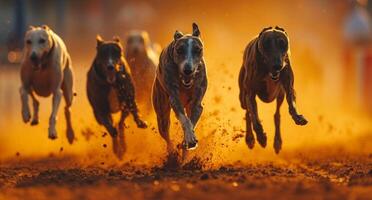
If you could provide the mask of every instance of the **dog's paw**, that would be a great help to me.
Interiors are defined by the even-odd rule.
[[[194,140],[191,142],[186,142],[186,139],[183,143],[183,146],[185,150],[193,150],[197,148],[198,146],[198,140],[194,139],[196,140]]]
[[[23,110],[22,113],[22,118],[24,123],[28,123],[31,119],[31,115],[29,111],[27,110]]]
[[[185,133],[185,138],[183,144],[184,148],[187,150],[192,150],[196,149],[198,145],[198,141],[195,136],[194,132],[191,130],[189,133]]]
[[[254,136],[252,132],[248,133],[247,131],[245,139],[246,143],[250,149],[253,149],[255,144],[255,140]]]
[[[75,135],[73,129],[67,129],[66,132],[66,136],[69,143],[69,144],[73,144],[73,143],[75,139]]]
[[[193,128],[193,125],[190,120],[187,120],[184,125],[183,127],[184,133],[184,140],[183,145],[186,150],[192,150],[197,148],[198,144],[197,144],[198,142],[195,135]]]
[[[49,127],[48,132],[48,138],[52,140],[57,139],[57,132],[54,126],[53,128],[51,127]]]
[[[292,117],[295,122],[297,125],[301,125],[302,126],[307,124],[308,122],[304,117],[303,115],[293,115]]]
[[[275,138],[274,141],[274,145],[273,146],[276,154],[280,154],[279,153],[282,147],[282,142],[281,138]]]
[[[253,128],[256,133],[258,143],[264,148],[266,147],[267,142],[267,138],[266,134],[263,129],[263,127],[261,123],[257,123],[253,125]]]
[[[257,139],[258,143],[262,146],[261,147],[265,148],[267,144],[267,137],[265,132],[260,132],[262,133],[257,132],[256,135],[257,135]]]
[[[31,126],[34,126],[39,124],[39,120],[37,119],[33,119],[31,122]]]
[[[142,120],[138,120],[136,123],[138,128],[140,128],[144,129],[148,127],[147,122]]]

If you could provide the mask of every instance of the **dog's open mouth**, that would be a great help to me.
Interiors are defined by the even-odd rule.
[[[279,72],[275,73],[269,73],[271,79],[275,81],[279,80],[280,74]]]
[[[191,88],[193,84],[193,80],[192,77],[181,77],[181,81],[184,87],[187,88]]]

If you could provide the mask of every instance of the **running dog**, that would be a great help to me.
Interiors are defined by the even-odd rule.
[[[63,40],[47,26],[44,25],[40,27],[30,27],[25,36],[24,58],[21,65],[21,81],[22,85],[20,89],[20,93],[22,104],[22,117],[25,124],[31,120],[31,125],[37,125],[39,122],[39,102],[35,96],[47,97],[53,94],[52,105],[52,112],[49,120],[48,137],[51,139],[57,139],[57,133],[56,128],[57,114],[62,96],[62,94],[66,102],[65,111],[65,115],[67,126],[67,137],[70,144],[73,143],[75,137],[71,122],[71,117],[70,108],[72,104],[74,94],[73,83],[73,75],[71,59]],[[28,102],[29,96],[31,96],[33,108],[32,121]]]
[[[203,57],[203,43],[200,37],[200,32],[197,24],[193,23],[193,30],[192,34],[183,34],[178,31],[175,32],[173,41],[161,52],[159,65],[158,65],[152,94],[153,104],[157,117],[158,128],[161,135],[167,144],[168,153],[173,153],[173,145],[169,138],[170,116],[170,110],[173,109],[177,118],[181,124],[184,134],[183,146],[185,150],[190,150],[196,148],[198,142],[195,135],[194,130],[201,115],[203,110],[201,103],[207,88],[206,66]]]
[[[240,93],[239,95],[241,107],[246,110],[246,142],[249,148],[253,148],[255,141],[252,131],[252,124],[257,137],[258,142],[262,147],[266,146],[267,138],[259,118],[257,109],[256,96],[264,102],[269,103],[276,99],[277,105],[274,117],[275,129],[274,147],[276,154],[281,150],[282,142],[280,128],[280,108],[285,96],[289,107],[289,112],[294,121],[297,125],[306,125],[307,121],[304,116],[299,114],[296,108],[295,103],[294,76],[290,62],[290,58],[289,39],[287,34],[283,28],[277,27],[269,27],[263,29],[261,33],[248,44],[245,50],[242,65],[239,76],[239,83]]]
[[[128,35],[126,43],[125,53],[125,57],[130,67],[134,83],[136,90],[137,99],[142,103],[151,107],[151,92],[155,76],[155,71],[158,64],[159,55],[154,49],[149,37],[148,33],[145,31],[131,31]]]
[[[123,133],[125,126],[124,122],[127,116],[131,113],[133,116],[136,123],[139,128],[146,128],[147,126],[146,122],[140,119],[139,112],[134,98],[135,94],[129,67],[123,55],[123,49],[119,37],[114,37],[114,41],[105,41],[99,36],[97,36],[97,52],[92,65],[87,75],[87,91],[88,99],[93,109],[95,117],[98,123],[104,126],[113,139],[113,144],[114,152],[120,159],[124,150],[119,145],[123,145]],[[121,115],[117,130],[113,125],[112,114],[121,111]],[[118,133],[119,129],[119,138],[117,137]]]

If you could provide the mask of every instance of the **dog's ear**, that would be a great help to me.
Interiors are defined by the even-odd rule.
[[[259,36],[263,35],[261,34],[267,31],[268,30],[272,29],[272,27],[267,27],[265,28],[260,32]]]
[[[192,35],[198,37],[200,37],[200,31],[198,25],[195,23],[192,24],[193,31]]]
[[[102,38],[100,35],[97,35],[96,38],[97,43],[97,47],[98,47],[103,43],[103,39]]]
[[[177,30],[176,31],[174,35],[174,40],[177,40],[183,36],[183,33]]]
[[[119,36],[114,36],[113,38],[113,42],[114,41],[118,43],[121,43],[121,40]]]
[[[30,25],[29,28],[29,30],[34,30],[36,28],[34,26]]]
[[[275,26],[275,29],[283,32],[283,34],[284,32],[286,36],[287,35],[288,36],[287,32],[284,30],[285,29],[278,26]]]
[[[42,25],[42,28],[46,30],[50,30],[50,28],[46,25]]]

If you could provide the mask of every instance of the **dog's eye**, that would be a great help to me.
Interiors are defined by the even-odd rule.
[[[41,44],[43,44],[47,41],[44,39],[40,39],[39,42]]]
[[[32,41],[30,40],[26,40],[26,42],[28,45],[32,44]]]
[[[196,54],[200,54],[202,50],[203,49],[197,46],[193,48],[193,53]]]
[[[185,53],[185,49],[182,47],[178,47],[180,48],[177,48],[176,52],[177,50],[177,54],[184,54]]]

